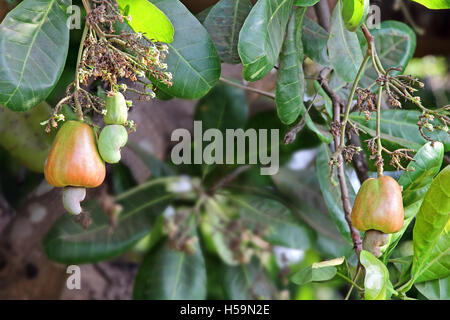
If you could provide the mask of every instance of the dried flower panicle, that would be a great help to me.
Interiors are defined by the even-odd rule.
[[[140,78],[144,78],[148,75],[154,78],[168,86],[172,85],[172,75],[165,71],[168,65],[163,62],[168,52],[168,45],[159,43],[147,38],[141,33],[122,31],[119,35],[114,28],[116,23],[123,23],[126,18],[120,12],[116,1],[110,0],[104,0],[102,1],[95,1],[94,7],[87,17],[87,19],[93,28],[89,33],[84,44],[85,46],[79,72],[80,79],[83,84],[87,84],[88,78],[101,78],[104,82],[109,83],[112,88],[118,86],[117,82],[119,78],[125,78],[135,82]],[[153,88],[151,84],[147,84],[144,88],[143,94],[154,97]]]
[[[58,126],[58,121],[62,121],[58,116],[61,112],[63,106],[67,105],[73,108],[79,119],[86,119],[85,114],[92,111],[104,116],[104,100],[86,90],[79,85],[87,85],[91,80],[100,79],[113,91],[130,91],[138,94],[140,98],[144,97],[145,101],[156,97],[153,84],[145,78],[152,78],[168,86],[172,86],[172,74],[166,71],[167,65],[164,61],[168,52],[168,45],[146,38],[142,33],[135,33],[128,27],[129,31],[116,32],[116,28],[132,17],[122,15],[116,0],[91,0],[86,20],[87,21],[79,64],[75,81],[66,88],[66,96],[55,107],[50,118],[41,124],[46,126],[45,130],[49,132]],[[129,89],[125,84],[118,84],[119,79],[128,79],[141,85],[142,89],[137,90],[138,86]],[[129,123],[128,128],[135,131],[135,123]]]
[[[356,105],[359,111],[364,113],[367,122],[370,118],[370,113],[376,111],[376,102],[377,96],[368,89],[358,88],[356,90],[357,101]]]

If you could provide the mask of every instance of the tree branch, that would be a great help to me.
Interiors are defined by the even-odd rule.
[[[330,31],[330,9],[327,0],[320,0],[314,7],[315,12],[318,19],[319,24],[328,32]]]
[[[341,153],[339,153],[337,158],[338,164],[338,175],[342,202],[345,215],[345,219],[350,229],[351,236],[354,246],[355,251],[358,257],[362,249],[362,243],[359,232],[352,224],[351,219],[351,215],[352,207],[349,198],[347,185],[345,175],[343,158]],[[340,97],[331,89],[326,78],[326,73],[327,75],[330,69],[323,69],[320,73],[319,78],[323,89],[331,97],[333,108],[333,121],[340,124],[341,110],[344,104]],[[340,146],[340,136],[339,133],[333,135],[335,147],[335,150],[338,150]]]

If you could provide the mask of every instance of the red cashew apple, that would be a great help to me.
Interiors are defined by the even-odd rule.
[[[401,189],[396,180],[388,176],[380,176],[378,179],[372,178],[365,180],[357,194],[351,215],[351,220],[354,227],[361,231],[366,231],[363,240],[363,248],[371,252],[378,257],[381,255],[380,248],[386,245],[389,241],[389,234],[397,232],[402,228],[404,221],[404,212]]]
[[[66,121],[59,130],[56,136],[46,162],[44,174],[48,183],[55,187],[67,187],[65,186],[92,188],[99,186],[104,181],[106,172],[105,165],[98,152],[96,142],[96,137],[94,131],[88,124],[77,121]]]

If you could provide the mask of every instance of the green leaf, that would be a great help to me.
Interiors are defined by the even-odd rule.
[[[298,8],[291,17],[287,29],[287,34],[280,56],[280,62],[277,79],[276,90],[276,96],[277,114],[283,124],[292,124],[299,116],[303,117],[307,111],[303,101],[305,86],[305,82],[303,70],[303,57],[302,30],[302,24],[303,18],[306,12],[306,8]],[[332,139],[330,132],[324,127],[314,123],[309,114],[306,114],[305,119],[306,126],[317,135],[320,140],[326,143],[330,143]]]
[[[202,300],[206,298],[206,272],[204,259],[197,241],[194,254],[190,254],[169,249],[167,241],[163,241],[159,246],[153,249],[145,259],[140,268],[136,277],[133,293],[133,298],[140,300]]]
[[[60,78],[67,56],[69,44],[69,30],[66,24],[67,17],[57,0],[43,0],[39,1],[25,0],[7,14],[0,26],[0,104],[14,111],[25,111],[34,107],[46,99]]]
[[[449,9],[450,7],[450,0],[410,0],[419,3],[423,5],[429,9]]]
[[[291,281],[298,285],[302,285],[310,282],[314,282],[327,281],[333,279],[337,272],[336,266],[340,265],[345,262],[345,257],[340,257],[331,260],[314,263],[310,266],[296,273],[291,276]]]
[[[428,142],[426,139],[421,136],[417,125],[421,112],[414,110],[381,110],[381,130],[382,140],[397,144],[397,145],[417,151],[421,146]],[[360,127],[368,132],[372,136],[376,136],[376,120],[374,116],[368,121],[365,120],[365,116],[363,114],[351,113],[350,118],[351,119],[359,123]],[[427,129],[424,129],[424,133],[430,138],[443,143],[445,152],[450,151],[450,134],[440,130],[436,130],[430,133]],[[437,119],[432,122],[438,124]]]
[[[209,7],[200,12],[195,15],[198,20],[203,24],[207,17],[213,6]]]
[[[342,236],[350,242],[350,230],[345,218],[345,214],[342,205],[341,193],[338,185],[333,185],[330,179],[330,168],[328,164],[332,154],[329,148],[326,144],[322,144],[319,148],[316,158],[316,171],[319,181],[321,191],[331,216]],[[355,195],[352,188],[349,188],[350,201],[353,202]],[[337,181],[336,169],[333,176],[334,181]]]
[[[170,43],[173,41],[174,31],[173,25],[164,13],[153,4],[147,0],[117,0],[120,9],[132,18],[128,23],[134,31],[142,33],[148,38],[160,42]]]
[[[338,0],[332,14],[330,35],[327,43],[330,60],[333,68],[340,77],[349,82],[354,80],[361,65],[363,60],[363,57],[359,42],[356,34],[347,30],[344,24],[341,13],[342,9],[342,2]]]
[[[246,128],[252,128],[256,130],[263,129],[271,130],[276,128],[279,132],[279,161],[281,165],[291,159],[293,153],[300,149],[316,147],[321,142],[316,138],[317,137],[308,130],[302,130],[297,134],[297,138],[291,143],[286,145],[282,141],[289,129],[280,122],[278,118],[275,110],[269,110],[256,113],[255,115],[251,116],[247,124]],[[255,152],[257,154],[261,154],[266,151],[258,146]],[[272,144],[268,143],[267,147],[267,152],[271,152]]]
[[[198,121],[202,121],[202,125],[203,131],[213,128],[220,130],[224,135],[226,129],[231,129],[244,128],[248,117],[248,108],[247,99],[244,91],[224,84],[220,84],[212,89],[210,93],[199,101],[196,107],[194,119]]]
[[[353,32],[366,20],[369,9],[369,4],[370,6],[369,0],[343,0],[342,15],[345,25],[348,30]]]
[[[318,81],[314,81],[314,88],[318,94],[322,97],[324,101],[325,109],[326,110],[329,117],[332,120],[334,111],[333,113],[332,101],[330,97],[328,96],[321,86]],[[316,105],[318,105],[317,102]]]
[[[122,162],[120,162],[113,166],[111,174],[111,178],[114,194],[119,194],[124,192],[132,188],[137,186],[137,183],[131,172],[130,168]]]
[[[250,263],[233,267],[225,266],[222,279],[224,290],[228,298],[232,300],[251,300],[260,299],[265,300],[274,298],[274,293],[275,289],[272,283],[265,273],[263,268],[253,259]]]
[[[202,122],[202,129],[205,133],[208,129],[218,130],[222,133],[224,138],[227,129],[233,129],[244,128],[248,118],[248,109],[247,99],[244,91],[240,89],[224,84],[219,84],[212,89],[208,95],[202,98],[198,103],[195,110],[194,119]],[[214,167],[218,166],[218,164],[203,164],[203,175],[205,175]],[[205,148],[211,144],[217,143],[215,134],[211,139],[212,142],[204,141],[202,150],[206,150]],[[225,157],[221,160],[225,163]]]
[[[325,204],[320,188],[317,175],[311,175],[311,170],[293,171],[282,167],[276,175],[271,176],[277,188],[286,200],[289,206],[297,216],[313,229],[322,235],[330,238],[336,243],[343,245],[348,245],[337,229],[335,224],[331,219],[328,213],[328,208]]]
[[[435,178],[427,192],[417,215],[413,232],[414,250],[414,254],[412,270],[412,279],[415,283],[450,276],[450,236],[449,232],[450,226],[449,220],[450,216],[450,165],[448,165]]]
[[[259,0],[251,11],[244,23],[239,36],[238,50],[243,66],[243,76],[246,81],[256,81],[262,78],[272,70],[278,59],[284,37],[286,27],[294,0]]]
[[[172,43],[168,44],[169,50],[166,61],[168,66],[167,71],[171,73],[173,77],[173,86],[168,87],[154,79],[151,79],[159,89],[168,95],[184,99],[196,99],[205,95],[217,82],[220,76],[221,68],[219,56],[215,47],[206,30],[201,24],[179,0],[151,0],[154,4],[166,14],[172,22],[175,30],[174,39]]]
[[[383,256],[383,261],[387,263],[389,256],[395,248],[409,225],[415,217],[421,205],[426,193],[430,186],[435,175],[438,174],[442,164],[444,152],[442,143],[438,142],[432,144],[429,142],[419,149],[414,158],[415,161],[411,161],[408,166],[406,171],[402,174],[398,182],[402,188],[402,192],[403,204],[405,212],[405,220],[402,229],[391,236],[389,244]]]
[[[54,133],[48,134],[44,131],[44,127],[39,124],[48,119],[51,109],[47,103],[43,102],[33,109],[23,113],[17,113],[0,106],[0,145],[22,164],[27,168],[33,171],[40,172],[44,172],[44,165],[54,137]]]
[[[89,201],[84,205],[89,212],[93,222],[87,229],[76,223],[73,216],[68,214],[62,215],[52,227],[45,237],[43,243],[44,251],[50,259],[62,263],[71,264],[92,263],[112,258],[128,250],[142,238],[150,232],[154,219],[165,209],[173,195],[164,191],[162,186],[158,184],[158,180],[153,180],[128,191],[115,198],[123,208],[117,219],[117,225],[114,229],[110,229],[108,215],[104,213],[95,201]]]
[[[287,28],[287,34],[282,47],[277,77],[276,88],[276,95],[275,99],[277,108],[278,118],[285,124],[292,124],[298,118],[303,108],[303,115],[306,111],[303,100],[305,82],[303,68],[303,48],[301,38],[301,28],[303,18],[306,12],[306,8],[299,8],[294,11],[289,20]]]
[[[413,55],[416,47],[416,36],[413,30],[407,25],[398,21],[384,21],[380,24],[380,28],[372,30],[371,33],[374,39],[376,50],[381,62],[385,69],[392,67],[400,67],[402,71],[391,71],[393,75],[403,72]],[[371,63],[368,63],[361,79],[360,85],[363,87],[367,87],[377,80],[377,75]],[[364,53],[367,49],[367,42],[363,49]]]
[[[365,300],[385,300],[390,298],[390,294],[389,289],[392,285],[389,279],[389,273],[385,265],[379,260],[371,253],[363,249],[360,255],[360,260],[361,264],[365,267],[365,277],[364,281],[365,295]]]
[[[300,249],[307,249],[311,246],[312,238],[310,230],[295,220],[290,210],[280,202],[269,198],[245,194],[237,195],[228,194],[225,196],[233,202],[237,206],[240,217],[244,219],[250,228],[258,224],[262,224],[268,231],[264,238],[269,243],[286,247]]]
[[[304,7],[312,6],[321,0],[294,0],[294,5],[302,7]]]
[[[327,67],[331,66],[328,54],[327,47],[327,43],[329,35],[327,31],[307,16],[305,16],[303,22],[303,26],[302,39],[304,50],[305,55],[314,61],[322,65]]]
[[[133,142],[127,142],[127,148],[131,149],[144,163],[150,171],[152,176],[158,178],[160,177],[171,176],[175,174],[174,170],[168,166],[162,161],[146,150],[139,145]]]
[[[415,284],[416,289],[429,300],[450,300],[450,276],[445,278]]]
[[[235,64],[240,63],[240,59],[238,51],[238,45],[239,33],[252,7],[252,3],[248,0],[220,0],[217,4],[213,6],[204,21],[204,26],[208,31],[216,47],[223,62]]]

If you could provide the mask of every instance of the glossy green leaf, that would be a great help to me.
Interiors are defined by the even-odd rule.
[[[211,8],[203,24],[208,31],[216,47],[223,62],[235,64],[240,63],[240,59],[238,51],[238,45],[239,33],[252,7],[250,0],[221,0]]]
[[[281,52],[276,87],[276,95],[275,99],[277,107],[277,113],[280,120],[285,124],[292,124],[299,116],[303,117],[307,110],[303,102],[305,83],[303,68],[303,55],[302,30],[302,24],[303,18],[306,12],[306,8],[298,8],[292,15],[289,21],[287,29],[287,34]],[[323,126],[315,124],[308,113],[305,117],[305,124],[311,131],[315,132],[320,140],[326,143],[330,143],[332,139],[330,132]]]
[[[304,7],[312,6],[321,0],[294,0],[294,5],[302,7]]]
[[[314,61],[322,65],[327,67],[331,66],[328,54],[327,47],[327,43],[329,35],[327,31],[307,16],[305,16],[303,22],[303,26],[302,39],[304,50],[305,55]]]
[[[269,243],[286,247],[300,249],[308,249],[311,245],[312,240],[310,230],[305,227],[294,218],[290,210],[280,202],[267,198],[247,194],[241,195],[237,195],[227,194],[226,196],[237,208],[241,218],[245,220],[250,228],[258,224],[262,224],[268,231],[264,238]]]
[[[200,248],[197,241],[194,254],[171,250],[168,246],[167,241],[163,241],[160,245],[153,249],[144,260],[137,274],[133,291],[133,298],[139,300],[202,300],[206,298],[206,271],[204,259]]]
[[[276,95],[275,100],[277,108],[277,113],[280,120],[285,124],[292,124],[298,118],[303,108],[303,115],[306,111],[303,101],[303,97],[305,88],[305,82],[303,68],[303,47],[301,37],[301,28],[303,18],[306,12],[306,8],[297,8],[291,16],[288,23],[286,37],[284,41],[280,55],[280,61],[277,75],[276,90]]]
[[[171,73],[173,77],[173,86],[169,87],[156,81],[155,79],[151,79],[159,89],[168,95],[184,99],[196,99],[203,96],[216,84],[219,79],[221,70],[220,59],[216,49],[206,30],[201,24],[179,0],[151,0],[151,2],[164,12],[172,22],[175,30],[174,39],[172,43],[168,44],[169,52],[165,61],[168,66],[167,71]]]
[[[225,266],[223,274],[222,283],[226,294],[229,299],[236,300],[254,300],[258,299],[265,300],[274,298],[274,293],[275,289],[272,283],[265,273],[263,267],[260,265],[253,259],[250,263],[233,267]]]
[[[416,289],[429,300],[450,300],[450,276],[445,278],[429,281],[419,283],[415,284]]]
[[[310,266],[296,273],[291,276],[291,281],[298,285],[302,285],[310,282],[314,282],[327,281],[332,279],[336,275],[337,271],[336,267],[344,263],[346,257],[340,257],[331,260],[314,263]]]
[[[408,166],[406,171],[402,174],[398,182],[402,188],[402,192],[403,204],[405,212],[405,220],[402,229],[391,236],[389,244],[383,256],[383,261],[386,263],[390,255],[395,248],[399,241],[419,210],[426,193],[430,186],[434,177],[438,174],[442,164],[444,153],[443,145],[439,142],[432,144],[429,142],[419,149],[414,158],[415,161],[411,161]]]
[[[239,36],[238,50],[243,66],[243,76],[246,81],[256,81],[262,78],[270,72],[276,64],[282,45],[287,24],[291,10],[293,0],[259,0],[251,11],[244,23]]]
[[[172,24],[165,14],[153,4],[147,0],[117,0],[120,9],[133,19],[127,23],[132,27],[134,31],[142,33],[148,38],[160,42],[171,43],[173,40],[174,32],[174,28]]]
[[[44,131],[44,127],[39,124],[48,119],[51,111],[50,107],[47,103],[43,102],[33,109],[23,113],[17,113],[0,106],[0,145],[12,156],[17,159],[27,168],[33,171],[40,172],[44,172],[44,164],[51,146],[54,137],[54,133],[48,134]]]
[[[406,148],[412,149],[416,151],[428,141],[421,136],[417,125],[421,112],[414,110],[406,110],[390,109],[390,110],[381,110],[381,128],[382,140],[394,143]],[[365,116],[363,114],[353,113],[350,116],[351,119],[359,123],[360,127],[368,132],[372,136],[376,136],[376,117],[374,116],[368,121],[365,120]],[[443,143],[445,151],[450,151],[450,134],[440,130],[436,130],[430,133],[427,129],[424,129],[424,133],[430,138]],[[439,124],[437,120],[434,120],[433,124]]]
[[[358,39],[356,34],[347,30],[343,21],[341,12],[342,10],[342,2],[338,0],[332,14],[330,34],[327,44],[331,63],[336,73],[342,78],[347,81],[353,81],[355,78],[363,60],[363,56]]]
[[[69,44],[69,30],[66,24],[67,17],[57,0],[25,0],[7,14],[0,26],[0,103],[14,111],[25,111],[34,107],[47,98],[61,76],[67,56]]]
[[[448,165],[435,178],[427,192],[417,215],[413,232],[414,250],[414,256],[412,270],[412,276],[414,283],[450,276],[450,236],[449,232],[450,226],[449,220],[450,216],[450,165]]]
[[[322,144],[319,148],[316,158],[316,171],[319,181],[321,191],[330,214],[339,231],[346,240],[350,241],[350,230],[345,219],[345,214],[342,205],[341,193],[338,185],[333,185],[330,179],[330,168],[327,164],[331,158],[331,151],[326,144]],[[355,195],[352,188],[349,188],[350,201],[353,202]],[[335,181],[338,181],[336,169],[333,176]]]
[[[50,259],[61,263],[72,264],[90,263],[112,258],[128,250],[142,238],[150,232],[153,221],[166,207],[174,195],[164,191],[164,187],[157,180],[153,180],[128,191],[120,195],[116,198],[118,202],[123,208],[117,219],[117,226],[111,230],[109,222],[108,215],[103,212],[94,199],[81,206],[89,212],[93,222],[86,230],[76,222],[73,215],[63,214],[52,227],[45,237],[43,243],[44,251]]]
[[[353,32],[366,20],[369,9],[369,4],[370,6],[369,0],[343,0],[342,15],[343,20],[347,29]]]
[[[450,9],[450,0],[410,0],[419,3],[423,5],[429,9]]]
[[[379,260],[371,253],[363,249],[360,255],[360,260],[361,264],[365,267],[365,274],[364,285],[365,291],[364,295],[366,300],[385,300],[390,298],[389,287],[393,287],[389,279],[389,273],[385,265]]]
[[[402,71],[392,71],[391,74],[396,74],[403,72],[413,55],[416,47],[416,36],[413,30],[409,26],[402,22],[388,20],[390,21],[384,21],[380,24],[380,28],[371,30],[371,33],[374,38],[375,45],[377,52],[382,64],[385,69],[392,67],[400,67]],[[361,87],[366,87],[372,84],[377,79],[377,75],[371,63],[368,63],[366,67],[360,83]],[[367,50],[367,44],[364,45],[363,52]]]

